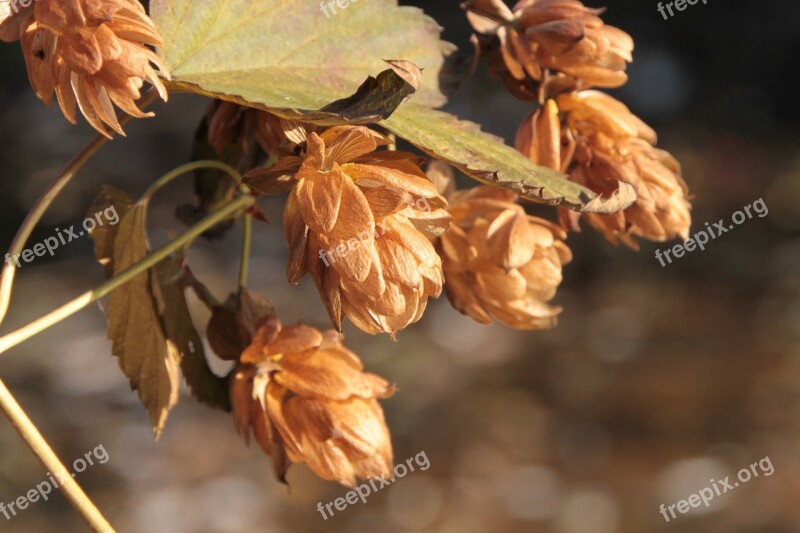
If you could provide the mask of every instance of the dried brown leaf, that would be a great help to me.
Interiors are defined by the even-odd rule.
[[[108,326],[108,336],[112,341],[112,352],[118,358],[121,369],[128,378],[132,389],[138,391],[139,398],[147,410],[156,438],[160,437],[170,409],[178,401],[180,349],[166,334],[152,291],[151,272],[147,270],[112,292],[109,297],[107,314]],[[121,218],[117,228],[113,249],[113,274],[117,274],[149,254],[149,247],[145,227],[147,203],[137,203]]]
[[[180,351],[180,366],[185,380],[193,396],[206,405],[227,411],[231,410],[228,379],[214,374],[208,364],[200,337],[193,324],[186,300],[182,279],[184,260],[183,255],[173,255],[160,262],[153,270],[152,283],[154,296],[167,336]]]

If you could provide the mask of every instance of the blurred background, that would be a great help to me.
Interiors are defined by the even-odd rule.
[[[367,368],[396,382],[401,392],[383,403],[394,440],[396,464],[425,451],[431,468],[416,472],[324,521],[315,508],[347,493],[343,487],[317,479],[304,465],[290,468],[291,492],[274,480],[268,458],[238,439],[229,415],[207,409],[184,393],[157,445],[145,414],[110,354],[103,315],[95,305],[2,356],[0,373],[66,465],[101,444],[111,459],[80,474],[78,480],[119,531],[153,533],[371,531],[485,532],[800,531],[800,134],[799,71],[792,66],[800,50],[800,8],[795,0],[696,4],[665,22],[653,1],[607,0],[606,22],[630,32],[637,44],[628,85],[614,93],[660,133],[659,146],[677,155],[694,196],[694,229],[700,229],[763,197],[770,215],[751,220],[664,268],[653,256],[659,245],[644,243],[639,253],[612,247],[588,227],[568,239],[575,256],[555,302],[565,308],[556,330],[526,334],[498,326],[480,327],[453,310],[444,296],[432,304],[423,320],[400,334],[397,343],[347,328],[347,344],[362,356]],[[0,46],[0,162],[6,193],[0,196],[0,243],[5,249],[32,203],[63,165],[94,135],[84,121],[71,127],[56,109],[45,108],[30,91],[18,44]],[[127,137],[108,144],[81,172],[48,213],[30,242],[40,242],[60,228],[79,223],[102,184],[112,184],[138,196],[156,177],[188,160],[192,135],[207,103],[200,97],[177,95],[154,108],[158,117],[128,124]],[[91,240],[82,238],[20,269],[5,332],[24,324],[101,282],[103,269],[93,260]],[[284,281],[286,252],[280,226],[283,198],[261,202],[274,224],[256,226],[250,288],[270,295],[285,323],[302,320],[323,329],[330,326],[310,278],[294,289]],[[530,106],[513,100],[482,66],[447,108],[510,141]],[[47,477],[5,418],[0,421],[0,502],[11,502]],[[224,241],[197,241],[187,256],[194,271],[220,299],[235,288],[240,232],[234,230]],[[0,516],[0,531],[83,531],[85,526],[60,493],[35,503],[9,522]],[[670,505],[768,455],[775,469],[666,524],[658,506]],[[156,246],[183,229],[172,213],[192,192],[189,178],[158,194],[150,216],[151,239]],[[470,28],[456,1],[413,1],[445,26],[444,37],[469,54]],[[202,332],[209,314],[192,298],[195,322]]]

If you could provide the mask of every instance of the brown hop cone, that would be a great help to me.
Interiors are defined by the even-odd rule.
[[[140,98],[144,81],[149,82],[157,89],[162,99],[167,100],[167,92],[158,75],[169,78],[168,71],[156,54],[147,47],[163,44],[155,26],[137,0],[38,0],[32,8],[15,15],[0,26],[0,37],[9,37],[14,28],[18,28],[30,81],[38,98],[50,106],[54,92],[64,115],[72,123],[76,123],[76,104],[93,128],[110,138],[106,125],[121,135],[125,135],[117,119],[114,106],[132,116],[139,118],[153,115],[141,111],[134,102]]]
[[[341,336],[332,331],[323,333],[304,325],[285,327],[275,318],[262,324],[243,353],[231,377],[231,401],[237,431],[248,441],[251,433],[264,452],[272,457],[276,475],[283,483],[290,463],[305,463],[320,477],[354,487],[356,480],[392,474],[392,451],[390,437],[378,399],[392,396],[395,388],[381,377],[365,372],[357,356],[341,345]]]
[[[563,209],[560,214],[563,226],[577,230],[578,217],[583,216],[613,244],[621,242],[637,250],[636,236],[659,242],[678,237],[687,239],[691,220],[687,186],[681,176],[680,165],[669,153],[655,148],[656,133],[630,111],[624,104],[605,94],[595,91],[561,94],[556,101],[551,100],[526,119],[518,132],[516,147],[536,164],[545,165],[569,174],[571,179],[606,197],[614,193],[622,182],[632,185],[637,192],[637,201],[627,209],[611,214],[579,214]]]
[[[549,69],[566,74],[584,86],[619,87],[627,81],[626,66],[632,59],[633,41],[628,34],[614,27],[605,25],[599,16],[605,9],[586,8],[579,0],[524,0],[518,3],[512,12],[501,0],[471,0],[462,4],[475,31],[482,34],[496,35],[500,43],[501,65],[494,63],[493,69],[503,77],[512,93],[523,98],[532,96],[535,88],[525,80],[542,81],[544,70]]]
[[[246,107],[231,102],[216,100],[211,103],[208,112],[208,140],[218,154],[223,154],[228,146],[236,146],[240,152],[247,153],[251,152],[251,145],[254,141],[265,154],[269,154],[276,150],[286,138],[281,119],[275,115],[262,110]]]
[[[262,179],[266,175],[291,174],[296,182],[289,195],[284,214],[284,231],[291,252],[287,273],[290,282],[296,284],[310,271],[335,326],[341,332],[342,317],[346,316],[363,331],[373,334],[387,332],[393,335],[422,316],[429,297],[439,297],[443,282],[440,259],[430,241],[448,228],[451,218],[446,209],[446,202],[419,167],[419,158],[411,154],[392,151],[375,151],[378,146],[389,143],[386,138],[364,127],[341,126],[308,135],[305,154],[301,157],[289,157],[278,161],[274,167],[247,174],[255,189],[266,188]]]
[[[525,330],[534,330],[554,327],[561,309],[547,304],[553,298],[562,279],[562,266],[572,260],[571,252],[563,241],[565,234],[561,228],[545,220],[527,215],[513,193],[496,187],[481,186],[465,191],[460,191],[453,197],[450,211],[454,218],[451,228],[442,236],[438,247],[443,260],[447,295],[455,308],[480,323],[489,324],[493,317],[509,327]]]

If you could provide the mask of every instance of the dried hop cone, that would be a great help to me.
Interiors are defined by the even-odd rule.
[[[549,69],[565,74],[586,86],[619,87],[627,81],[625,70],[628,62],[632,61],[633,40],[628,34],[617,28],[605,25],[599,16],[605,10],[588,8],[577,0],[522,0],[511,10],[500,0],[471,0],[462,4],[475,31],[482,34],[496,35],[500,42],[502,64],[493,68],[500,73],[513,93],[519,95],[514,88],[526,79],[541,81],[545,70]]]
[[[153,114],[142,112],[136,105],[145,81],[151,83],[165,101],[168,95],[159,75],[169,78],[168,70],[149,46],[161,45],[162,41],[155,26],[137,0],[38,0],[20,12],[3,7],[8,13],[0,12],[0,38],[8,41],[20,39],[31,84],[38,98],[50,106],[54,92],[64,115],[70,122],[76,123],[76,104],[90,124],[101,133],[110,137],[107,127],[124,136],[113,106],[138,119]]]
[[[305,153],[300,157],[288,157],[278,161],[275,166],[248,174],[248,179],[258,191],[259,175],[291,174],[295,180],[284,213],[284,229],[290,252],[287,274],[290,282],[296,284],[310,271],[335,326],[341,332],[342,320],[345,315],[363,331],[373,334],[387,332],[393,335],[421,317],[426,307],[428,298],[440,296],[443,283],[441,261],[431,241],[449,227],[451,218],[446,209],[447,203],[421,169],[419,158],[412,154],[393,151],[376,151],[378,146],[388,144],[387,138],[365,127],[342,126],[308,134]]]
[[[583,216],[613,244],[621,243],[638,250],[637,237],[660,242],[678,237],[688,238],[691,219],[687,187],[682,177],[679,162],[668,152],[655,148],[656,134],[651,128],[630,112],[626,106],[612,97],[597,91],[583,91],[561,95],[555,100],[549,100],[523,123],[517,135],[517,148],[535,163],[567,172],[572,180],[606,197],[614,193],[622,182],[632,185],[638,194],[635,203],[626,209],[612,214],[584,214],[561,210],[563,227],[577,229],[578,216]]]
[[[491,323],[493,317],[509,327],[525,330],[545,329],[556,325],[560,308],[548,305],[562,280],[562,266],[572,260],[571,252],[563,241],[565,234],[561,228],[545,220],[527,215],[514,194],[499,188],[480,186],[454,195],[450,211],[454,218],[452,226],[441,238],[439,248],[443,261],[448,297],[456,309],[483,324]]]
[[[286,139],[280,118],[263,110],[242,106],[234,103],[215,99],[211,104],[207,113],[208,133],[208,140],[218,155],[224,155],[229,148],[234,148],[238,151],[246,154],[250,153],[254,142],[266,154],[270,154],[278,148]]]
[[[318,475],[327,480],[334,480],[351,487],[360,479],[391,475],[392,451],[390,437],[378,399],[392,396],[394,387],[378,376],[365,372],[358,357],[341,345],[341,335],[332,331],[324,333],[304,325],[285,327],[276,319],[269,319],[262,324],[256,332],[251,343],[242,354],[231,378],[231,401],[237,430],[247,441],[251,433],[264,452],[272,457],[276,475],[283,482],[290,463],[305,463]]]

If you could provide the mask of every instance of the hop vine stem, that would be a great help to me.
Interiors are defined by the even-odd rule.
[[[0,354],[81,310],[155,265],[172,253],[183,248],[208,229],[254,204],[255,200],[248,192],[246,187],[241,186],[242,194],[212,213],[189,229],[183,234],[96,288],[83,294],[64,305],[21,328],[0,338]],[[61,489],[74,508],[78,511],[93,531],[105,533],[115,531],[92,501],[76,482],[8,388],[0,378],[0,407],[15,429],[46,469],[61,480]],[[96,136],[66,167],[40,197],[22,224],[10,246],[9,253],[14,254],[21,252],[36,225],[54,200],[80,169],[108,140],[102,136]],[[204,161],[182,166],[159,179],[144,193],[147,198],[164,185],[181,174],[203,166],[214,167],[227,172],[239,184],[242,178],[236,171],[223,163]],[[5,262],[0,281],[0,323],[5,317],[8,310],[15,274],[14,262]],[[143,98],[143,108],[155,99],[155,92]]]
[[[93,531],[105,533],[115,531],[73,478],[71,473],[64,466],[2,380],[0,380],[0,405],[16,430],[48,471],[60,480],[62,484],[60,488],[70,502],[81,514]]]
[[[247,212],[244,216],[244,224],[242,242],[240,265],[238,281],[238,289],[240,293],[245,288],[247,280],[252,237],[252,215]]]
[[[11,243],[8,252],[11,256],[19,254],[23,251],[35,227],[52,203],[88,160],[92,158],[109,139],[102,135],[98,135],[70,161],[62,171],[39,197],[27,215]],[[16,270],[14,261],[5,261],[0,278],[0,324],[5,319],[9,307]],[[158,97],[158,93],[151,88],[141,99],[140,108],[145,109]],[[121,125],[125,125],[132,117],[126,114],[117,117]]]
[[[95,289],[88,291],[53,311],[10,333],[0,337],[0,354],[69,317],[90,304],[98,300],[160,262],[174,252],[183,248],[204,232],[220,222],[253,205],[256,200],[253,196],[246,194],[238,197],[210,214],[183,234],[121,272]]]
[[[69,501],[82,516],[92,530],[99,532],[115,532],[91,500],[83,491],[16,400],[1,378],[0,380],[0,406],[13,426],[36,456],[51,473],[63,479],[61,489]],[[43,192],[30,210],[9,246],[9,255],[21,253],[34,229],[50,205],[83,166],[109,139],[98,134],[88,145],[72,159],[55,179]],[[16,271],[14,263],[10,261],[4,264],[0,278],[0,324],[5,319],[9,307]],[[140,109],[148,107],[159,95],[152,88],[140,101]],[[118,118],[120,125],[126,124],[132,117],[122,113]]]
[[[253,205],[256,199],[248,194],[243,194],[215,211],[193,226],[183,234],[112,278],[94,290],[87,292],[48,314],[15,331],[0,338],[0,354],[74,314],[152,267],[172,253],[183,248],[204,232],[220,222]],[[0,407],[32,451],[50,472],[59,476],[64,480],[61,488],[73,506],[78,510],[92,530],[100,532],[115,532],[111,526],[73,478],[71,474],[61,462],[45,439],[2,381],[0,379]]]

